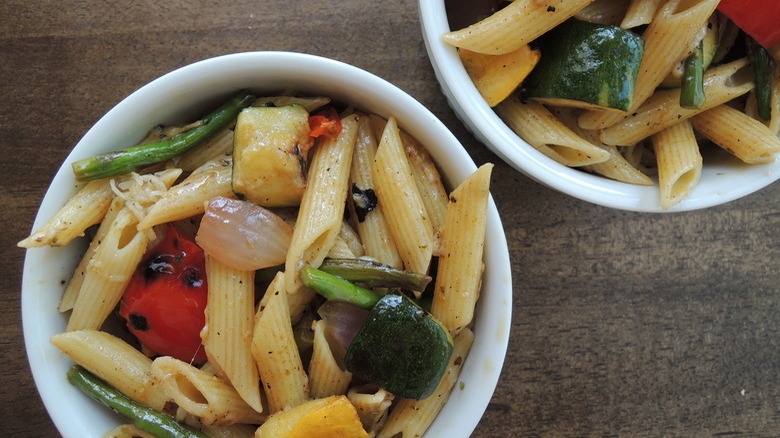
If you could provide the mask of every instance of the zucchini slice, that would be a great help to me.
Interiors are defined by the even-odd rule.
[[[545,103],[569,107],[605,109],[626,111],[631,107],[637,75],[644,52],[644,40],[637,34],[617,27],[572,19],[563,23],[540,38],[541,59],[525,81],[525,97]]]
[[[367,381],[377,385],[400,397],[417,400],[428,397],[437,387],[446,369],[453,348],[452,339],[442,324],[404,295],[388,294],[381,298],[372,309],[366,322],[352,341],[346,353],[345,362],[347,370]]]

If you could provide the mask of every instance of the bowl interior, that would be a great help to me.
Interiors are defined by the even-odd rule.
[[[660,206],[658,187],[640,186],[619,182],[564,166],[549,158],[525,142],[506,125],[487,104],[471,81],[462,64],[454,47],[444,42],[441,35],[450,31],[444,0],[421,0],[419,4],[424,40],[438,81],[451,106],[461,120],[478,140],[510,165],[535,180],[555,189],[591,203],[624,210],[647,212],[671,212],[693,210],[719,205],[742,197],[761,189],[780,178],[780,160],[764,165],[747,165],[724,153],[713,157],[706,157],[700,181],[689,196],[676,205],[666,210]]]
[[[206,106],[214,106],[241,88],[250,88],[258,92],[270,94],[284,90],[294,90],[301,93],[328,96],[338,101],[385,116],[396,115],[400,126],[426,145],[450,187],[462,180],[477,167],[455,138],[437,118],[409,95],[385,81],[360,69],[336,61],[309,55],[284,52],[251,52],[223,56],[202,61],[169,73],[140,88],[114,107],[89,130],[73,150],[55,176],[42,202],[34,227],[38,227],[54,214],[76,190],[70,164],[80,158],[134,144],[155,124],[187,121],[198,117]],[[22,315],[27,353],[35,381],[45,405],[58,429],[66,437],[97,437],[122,422],[119,418],[85,396],[67,382],[66,373],[72,362],[48,342],[51,335],[64,331],[67,319],[56,310],[58,301],[86,243],[78,242],[65,247],[31,249],[27,251],[23,275]],[[482,295],[477,308],[474,347],[463,368],[460,379],[465,385],[456,387],[448,403],[425,436],[430,437],[467,437],[477,424],[494,391],[503,362],[508,341],[511,315],[512,292],[508,251],[496,205],[490,200],[485,252],[486,269]]]

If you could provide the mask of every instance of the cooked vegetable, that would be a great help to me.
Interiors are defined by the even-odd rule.
[[[373,383],[400,397],[419,400],[429,396],[438,385],[445,370],[453,348],[452,341],[448,331],[439,322],[404,295],[388,294],[381,298],[372,309],[366,322],[352,341],[345,356],[347,370],[369,382]]]
[[[240,111],[251,104],[255,98],[250,92],[243,90],[238,94],[211,113],[205,116],[198,126],[181,133],[168,140],[145,144],[98,155],[72,163],[72,167],[77,180],[93,180],[118,175],[137,170],[142,167],[167,160],[183,153],[211,136],[235,120]]]
[[[97,401],[103,404],[130,421],[138,428],[159,438],[208,438],[208,436],[198,431],[189,428],[181,424],[171,417],[134,402],[80,366],[74,364],[67,373],[69,382]]]
[[[310,400],[292,408],[273,415],[262,425],[256,431],[255,438],[368,438],[369,436],[363,427],[355,407],[344,394],[335,396]]]
[[[350,281],[358,282],[370,287],[402,288],[414,291],[423,291],[431,280],[431,276],[394,268],[388,265],[365,259],[341,259],[329,258],[324,260],[319,269],[326,272]]]
[[[309,117],[310,137],[315,138],[323,137],[324,138],[337,138],[342,129],[341,119],[334,107],[328,107],[319,113]]]
[[[747,38],[747,44],[749,56],[754,73],[758,115],[765,120],[771,120],[771,103],[773,78],[773,74],[775,69],[772,57],[768,54],[767,50],[751,38]]]
[[[294,229],[281,218],[269,210],[252,203],[220,196],[210,200],[199,226],[196,241],[209,255],[236,269],[250,271],[279,265],[285,261],[287,251]]]
[[[345,302],[364,308],[369,309],[373,307],[379,300],[380,296],[374,292],[356,285],[346,280],[312,267],[308,265],[304,265],[301,269],[299,274],[303,285],[315,290],[329,300]]]
[[[780,26],[777,25],[780,18],[780,3],[776,0],[721,0],[717,8],[732,20],[743,30],[765,48],[770,48],[775,44],[780,42]]]
[[[509,53],[497,55],[490,55],[471,51],[467,49],[459,49],[458,54],[469,76],[480,93],[491,107],[495,106],[509,96],[529,74],[539,61],[540,52],[531,48],[527,44]]]
[[[682,108],[699,109],[703,105],[705,98],[703,83],[703,74],[704,70],[703,61],[702,43],[700,42],[692,54],[684,61],[684,72],[681,85],[681,91],[679,103]]]
[[[638,34],[616,27],[571,19],[540,37],[541,60],[525,81],[525,96],[545,103],[583,108],[608,108],[625,111],[631,107],[637,75],[644,52],[644,41]]]
[[[722,35],[721,22],[718,14],[712,14],[709,18],[707,23],[702,30],[701,38],[699,42],[693,47],[693,51],[696,51],[699,43],[701,46],[702,71],[706,71],[713,62],[716,54],[720,46],[720,40]],[[671,70],[658,87],[665,88],[681,88],[685,70],[686,61],[690,58],[686,58]]]
[[[300,105],[294,104],[280,107],[253,107],[244,109],[238,116],[234,133],[233,168],[233,189],[235,193],[254,203],[267,207],[292,206],[299,204],[306,186],[306,154],[312,143],[310,136],[309,115],[305,108]]]
[[[199,364],[206,361],[206,355],[201,342],[200,333],[205,323],[204,311],[207,300],[207,283],[205,275],[205,257],[202,250],[188,237],[178,232],[173,225],[169,225],[164,239],[148,252],[134,273],[121,301],[119,313],[126,321],[128,329],[147,347],[156,353],[170,356],[186,362]]]

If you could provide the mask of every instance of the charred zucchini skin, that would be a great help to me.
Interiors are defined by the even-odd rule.
[[[373,308],[368,319],[348,348],[345,360],[347,370],[367,381],[378,385],[397,396],[409,399],[419,400],[427,397],[436,389],[446,369],[453,347],[450,335],[439,322],[405,296],[398,294],[387,294]]]
[[[524,96],[529,99],[550,100],[560,104],[564,101],[570,101],[571,106],[589,107],[594,106],[626,111],[631,107],[636,81],[644,51],[644,40],[637,34],[617,27],[592,23],[572,19],[563,23],[540,38],[541,59],[524,83]]]

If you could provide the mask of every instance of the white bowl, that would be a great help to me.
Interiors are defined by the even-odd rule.
[[[428,147],[450,188],[477,169],[475,164],[457,140],[433,114],[406,93],[382,79],[358,68],[332,60],[303,54],[279,52],[252,52],[227,55],[202,61],[171,72],[140,88],[114,107],[91,128],[73,150],[55,176],[41,206],[34,225],[35,230],[55,213],[74,192],[74,180],[70,163],[94,154],[133,144],[143,138],[148,129],[160,123],[184,122],[199,117],[205,106],[217,104],[242,87],[266,93],[287,89],[314,95],[322,95],[384,116],[395,115],[400,125]],[[24,264],[22,310],[25,341],[33,376],[48,412],[64,438],[98,437],[122,422],[106,408],[94,402],[67,382],[66,373],[73,362],[48,342],[51,336],[65,330],[67,318],[55,309],[65,285],[85,246],[81,243],[60,248],[38,248],[28,250]],[[450,399],[424,437],[467,437],[477,425],[495,389],[505,356],[511,323],[512,291],[510,266],[507,245],[498,213],[491,198],[489,206],[485,254],[486,268],[482,293],[475,318],[475,343],[459,377],[466,385],[457,385]]]
[[[640,186],[619,182],[562,165],[549,158],[525,142],[502,121],[483,99],[469,77],[458,56],[456,49],[443,41],[442,35],[450,30],[445,7],[445,0],[420,0],[419,5],[423,34],[427,50],[437,78],[450,105],[461,120],[477,139],[510,165],[535,180],[569,195],[596,204],[623,210],[650,212],[671,212],[693,210],[719,205],[748,195],[770,184],[780,178],[780,158],[773,163],[761,165],[747,165],[732,159],[705,161],[700,181],[689,196],[676,205],[666,210],[660,206],[658,186]]]

